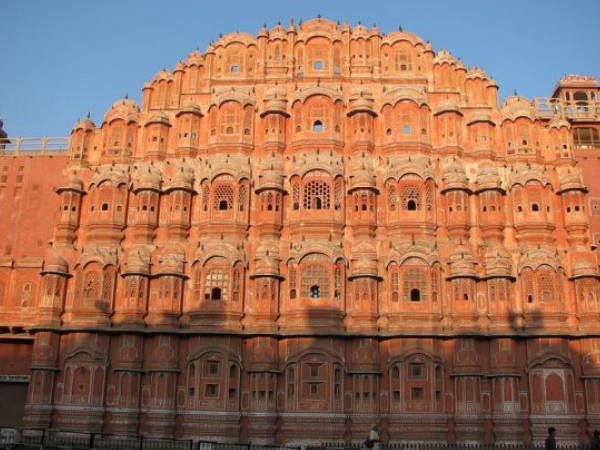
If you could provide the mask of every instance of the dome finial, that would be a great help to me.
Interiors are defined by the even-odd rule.
[[[402,26],[399,24],[398,27],[398,31],[402,32],[403,30]]]
[[[514,90],[514,96],[518,96],[518,93],[516,87]]]
[[[317,18],[320,19],[321,18],[321,14],[317,14]]]
[[[124,98],[127,99],[128,99],[128,93],[126,93]]]
[[[91,115],[89,111],[87,113],[87,118],[90,119]]]

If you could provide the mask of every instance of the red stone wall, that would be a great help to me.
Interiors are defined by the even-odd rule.
[[[49,156],[34,155],[30,156],[5,156],[0,159],[0,227],[3,231],[0,235],[0,327],[21,327],[33,325],[39,297],[40,273],[43,262],[43,257],[53,236],[53,228],[59,213],[59,197],[55,194],[54,189],[60,181],[68,160],[67,156]]]

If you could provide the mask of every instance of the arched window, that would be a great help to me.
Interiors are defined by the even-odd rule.
[[[313,128],[312,128],[314,132],[322,132],[323,130],[323,125],[322,121],[318,120],[316,120],[313,124]]]
[[[224,211],[233,209],[233,188],[230,184],[220,183],[215,183],[213,190],[213,204],[215,210]]]
[[[319,60],[316,60],[314,64],[314,69],[317,70],[322,70],[323,68],[323,61]]]
[[[524,268],[521,273],[522,285],[524,293],[525,301],[528,303],[533,303],[535,294],[534,289],[534,278],[532,270],[529,268]]]
[[[403,282],[404,300],[413,302],[426,300],[427,280],[426,273],[426,269],[414,267],[405,268],[403,274]],[[419,264],[419,260],[409,260],[404,264]]]
[[[329,265],[322,255],[309,255],[303,260],[301,267],[301,296],[305,298],[330,298],[330,272]]]
[[[293,264],[289,269],[289,279],[290,299],[295,299],[297,296],[297,270],[296,268]]]
[[[404,210],[414,211],[420,209],[420,195],[417,186],[405,186],[402,192],[402,206]]]
[[[430,181],[429,181],[426,186],[425,198],[426,206],[427,211],[433,211],[434,195],[433,188],[432,184],[434,184]]]
[[[329,209],[330,207],[330,184],[324,180],[310,180],[304,185],[303,207],[307,210],[314,209],[312,210]]]
[[[300,204],[300,185],[296,180],[292,185],[292,206],[293,210],[299,210]]]
[[[241,264],[237,263],[233,270],[232,293],[232,301],[237,302],[241,298],[243,270]]]
[[[210,194],[210,188],[208,184],[207,183],[203,183],[202,190],[202,210],[204,211],[208,211],[209,200]]]
[[[389,270],[391,274],[390,281],[391,302],[397,303],[399,299],[399,275],[397,266],[395,264],[392,266],[390,266]]]
[[[555,289],[554,282],[555,272],[551,268],[546,266],[538,269],[538,281],[539,299],[544,302],[550,302],[554,301]]]
[[[99,272],[94,270],[95,271],[89,271],[85,273],[83,285],[83,295],[84,299],[98,299],[100,296],[100,276]]]
[[[247,192],[247,186],[245,181],[243,181],[240,185],[238,191],[238,207],[239,211],[244,211],[246,202]]]
[[[389,186],[388,184],[388,206],[390,211],[396,211],[396,210],[398,199],[396,188],[394,185],[390,184]]]
[[[227,268],[210,268],[207,272],[205,280],[205,300],[227,300],[228,298],[229,276]]]

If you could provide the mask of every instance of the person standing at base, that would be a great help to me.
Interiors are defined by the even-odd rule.
[[[600,450],[600,431],[596,430],[593,432],[593,436],[592,439],[590,443],[590,450]]]
[[[556,444],[555,433],[556,431],[554,427],[549,427],[548,430],[548,436],[545,441],[545,450],[556,450]]]
[[[365,443],[365,446],[370,449],[377,450],[380,448],[380,440],[379,431],[377,425],[374,425],[370,431],[367,439]]]

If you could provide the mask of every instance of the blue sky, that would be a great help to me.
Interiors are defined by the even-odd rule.
[[[271,28],[280,19],[285,26],[291,17],[305,20],[320,14],[326,18],[356,25],[358,21],[370,27],[375,22],[384,33],[397,29],[398,25],[432,42],[436,50],[445,49],[462,58],[467,65],[481,67],[499,82],[501,98],[515,90],[528,97],[550,95],[557,79],[568,72],[600,76],[600,60],[597,49],[600,42],[600,0],[505,0],[501,1],[351,0],[250,1],[110,0],[2,0],[0,10],[0,115],[4,118],[6,132],[13,136],[67,136],[75,122],[89,111],[97,124],[114,101],[126,94],[139,101],[143,83],[164,67],[171,69],[198,46],[203,52],[208,43],[223,34],[238,30],[255,34],[265,21]]]

